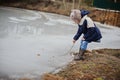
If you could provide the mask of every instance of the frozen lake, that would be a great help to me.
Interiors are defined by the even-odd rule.
[[[2,79],[3,80],[15,78],[26,77],[34,78],[38,78],[44,73],[53,71],[58,68],[66,64],[72,60],[72,56],[68,55],[64,55],[70,48],[72,45],[72,39],[77,30],[77,25],[72,22],[69,18],[69,17],[64,16],[55,14],[47,13],[36,11],[22,9],[6,7],[0,7],[0,80]],[[97,23],[101,31],[103,36],[102,41],[101,43],[91,43],[88,45],[88,49],[109,48],[116,48],[120,49],[120,29],[116,27],[110,27]],[[77,41],[77,42],[73,48],[72,51],[78,51],[80,41]]]

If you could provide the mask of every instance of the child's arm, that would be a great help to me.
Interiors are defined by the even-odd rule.
[[[83,29],[82,26],[79,25],[79,26],[78,30],[76,34],[73,38],[73,40],[76,40],[74,41],[78,40],[81,35],[83,30],[81,29]]]
[[[81,35],[82,34],[84,30],[86,25],[87,25],[87,21],[86,20],[80,25],[78,25],[79,27],[77,32],[73,39],[73,43],[77,42],[75,41],[78,40]]]

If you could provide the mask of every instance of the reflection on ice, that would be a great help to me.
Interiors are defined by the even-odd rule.
[[[41,35],[43,31],[43,29],[39,27],[29,26],[25,25],[27,26],[21,25],[16,25],[12,27],[8,27],[4,30],[0,32],[3,32],[1,34],[15,35]]]
[[[27,20],[19,19],[15,17],[9,17],[10,20],[18,22],[27,22]]]

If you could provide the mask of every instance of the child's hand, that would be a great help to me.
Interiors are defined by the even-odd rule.
[[[77,41],[73,39],[73,43],[75,43]]]

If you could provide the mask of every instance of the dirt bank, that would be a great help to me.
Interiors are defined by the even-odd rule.
[[[64,15],[69,16],[70,12],[72,8],[72,3],[70,2],[65,3],[68,5],[65,7],[62,1],[47,2],[45,1],[38,1],[40,2],[35,2],[31,3],[27,2],[16,2],[12,3],[14,2],[5,3],[1,3],[0,5],[13,7],[22,8],[33,10],[35,10],[47,12],[55,13]],[[99,10],[92,7],[87,6],[83,5],[85,6],[81,6],[78,8],[77,3],[75,4],[75,8],[76,8],[79,9],[86,9],[90,11],[91,13],[89,16],[94,20],[100,22],[104,24],[107,24],[116,26],[120,27],[120,22],[119,24],[120,20],[120,12],[118,12],[107,10]]]
[[[120,70],[120,49],[102,49],[100,50],[94,50],[91,52],[86,52],[86,60],[82,61],[72,61],[69,65],[68,64],[66,68],[64,68],[59,72],[55,74],[53,74],[49,73],[44,75],[42,79],[43,80],[120,80],[120,74],[119,76]]]

